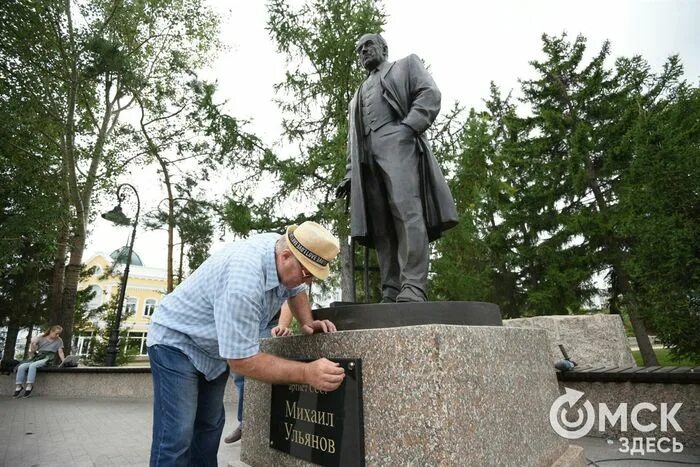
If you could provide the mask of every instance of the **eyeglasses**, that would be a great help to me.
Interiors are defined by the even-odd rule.
[[[297,262],[302,272],[302,278],[304,282],[308,281],[309,279],[313,279],[313,275],[303,266],[301,262],[297,260]]]

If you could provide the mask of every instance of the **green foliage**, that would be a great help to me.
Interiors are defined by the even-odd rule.
[[[621,221],[618,228],[629,239],[630,249],[624,263],[635,285],[635,291],[644,306],[643,311],[658,335],[676,357],[700,358],[700,313],[698,303],[700,276],[700,195],[697,188],[700,177],[700,127],[697,123],[700,118],[700,90],[678,83],[667,97],[660,96],[640,117],[632,131],[632,142],[636,154],[620,192]],[[677,80],[681,70],[677,59],[671,58],[663,75],[669,80]]]
[[[232,230],[243,236],[247,236],[254,226],[253,221],[253,215],[251,211],[251,206],[253,205],[253,201],[252,197],[248,196],[241,202],[234,199],[229,199],[227,203],[225,204],[223,212],[223,219]]]
[[[47,320],[46,300],[51,279],[48,260],[47,256],[42,255],[40,247],[27,241],[15,254],[10,262],[4,264],[5,269],[0,272],[0,324],[25,327],[35,324],[44,324]]]
[[[16,75],[20,64],[11,52],[14,46],[25,46],[33,42],[31,28],[46,26],[46,19],[22,8],[17,8],[12,12],[8,9],[14,2],[5,2],[0,7],[0,21],[4,22],[0,36],[0,115],[0,266],[0,325],[10,324],[25,326],[41,323],[47,318],[46,303],[51,278],[49,273],[56,249],[57,233],[61,225],[67,221],[61,209],[61,186],[55,182],[60,170],[59,146],[46,141],[44,135],[54,137],[60,129],[38,116],[42,109],[19,91],[43,87],[41,82],[25,82]],[[36,50],[36,61],[45,58],[40,50]]]
[[[45,226],[45,232],[32,238],[34,228],[30,222],[15,224],[23,237],[51,245],[52,241],[58,267],[52,292],[69,350],[77,299],[77,286],[89,222],[93,217],[92,204],[99,195],[112,190],[115,178],[134,162],[149,162],[153,143],[144,139],[120,114],[138,102],[158,116],[174,111],[180,91],[191,78],[190,71],[206,64],[217,47],[218,19],[202,0],[147,0],[133,1],[111,0],[84,0],[59,2],[48,0],[0,2],[0,20],[4,24],[0,34],[0,84],[3,96],[1,122],[3,139],[7,135],[16,159],[22,155],[28,162],[22,165],[13,160],[9,165],[19,172],[15,175],[0,162],[1,187],[14,178],[27,181],[37,174],[36,180],[27,184],[34,201],[10,184],[8,200],[40,213],[35,218],[37,226]],[[70,262],[63,275],[62,265],[69,250]],[[18,248],[9,242],[4,248]]]
[[[158,161],[168,194],[168,208],[151,214],[147,224],[152,228],[167,227],[171,236],[176,229],[187,253],[190,270],[194,269],[206,259],[212,239],[215,221],[221,226],[227,225],[235,234],[246,235],[252,230],[266,230],[270,213],[265,206],[254,204],[250,192],[257,187],[263,175],[267,174],[269,161],[276,158],[257,136],[247,131],[245,122],[223,112],[222,105],[214,101],[215,85],[192,78],[181,91],[177,100],[170,95],[166,98],[159,96],[161,103],[171,101],[173,105],[157,107],[161,113],[146,123],[142,117],[141,130],[149,144],[150,154]],[[230,190],[224,202],[210,201],[199,181],[209,182],[211,172],[220,175],[227,170],[241,178],[230,182]],[[186,171],[180,166],[180,162],[191,163],[196,158],[197,169]],[[140,101],[144,117],[148,108]],[[171,107],[180,108],[169,114]]]
[[[502,101],[496,88],[492,86],[492,99],[489,104],[493,114],[478,114],[472,110],[462,127],[459,122],[460,108],[455,108],[439,126],[440,130],[437,135],[436,156],[452,167],[453,175],[449,182],[460,216],[460,224],[434,246],[435,258],[432,262],[431,293],[435,298],[443,300],[480,300],[498,303],[505,317],[519,316],[524,298],[517,284],[522,278],[518,271],[517,254],[507,247],[509,231],[506,225],[500,222],[510,205],[510,200],[515,191],[506,171],[510,136],[505,135],[505,120],[515,112],[508,100]]]
[[[96,317],[104,321],[107,325],[96,330],[94,337],[90,341],[88,355],[82,360],[85,365],[92,366],[103,366],[106,359],[110,333],[111,328],[115,322],[116,316],[118,295],[115,294],[107,305],[99,308],[96,313]],[[134,314],[131,312],[127,312],[124,306],[125,310],[122,314],[121,321],[122,325],[119,331],[118,350],[116,360],[116,366],[122,366],[132,362],[139,352],[139,349],[130,348],[126,348],[128,341],[128,328],[123,325],[124,321]]]
[[[188,265],[191,271],[195,270],[208,257],[213,233],[213,225],[210,217],[206,209],[202,204],[194,202],[187,202],[182,210],[178,228],[181,241],[190,246],[187,252],[188,261]]]
[[[281,0],[268,3],[268,29],[276,43],[278,52],[285,54],[290,68],[284,81],[276,85],[276,89],[283,97],[277,100],[285,116],[283,123],[285,138],[300,146],[300,154],[293,159],[277,160],[277,170],[284,182],[280,187],[279,195],[284,197],[298,193],[322,198],[316,209],[330,215],[328,205],[332,203],[334,188],[344,175],[347,138],[347,111],[350,100],[364,77],[364,71],[357,65],[356,40],[367,31],[381,32],[384,22],[381,7],[370,1],[356,1],[338,2],[325,0],[309,1],[296,10]]]
[[[292,332],[293,335],[301,335],[301,327],[299,321],[295,318],[293,317],[291,322],[290,323],[289,328]]]
[[[645,298],[651,299],[645,311],[650,318],[658,337],[669,349],[670,354],[673,359],[681,359],[686,358],[700,361],[700,311],[700,298],[696,295],[692,295],[683,300],[678,300],[673,304],[667,295],[646,294]],[[671,290],[668,295],[672,295],[677,290]],[[662,305],[670,306],[668,308],[658,308]]]
[[[108,305],[103,305],[96,308],[89,308],[88,304],[95,298],[96,292],[89,287],[78,291],[77,298],[76,311],[74,321],[74,329],[79,330],[85,330],[91,328],[94,322],[99,319],[103,319]],[[83,268],[81,272],[81,281],[89,277],[94,274],[95,267],[88,269]],[[106,271],[105,276],[108,274]]]
[[[677,357],[672,354],[671,350],[663,348],[665,349],[654,349],[658,360],[659,366],[680,366],[695,367],[700,366],[700,359],[688,357],[682,358]],[[638,350],[633,350],[632,354],[638,366],[644,366],[642,356]]]
[[[700,271],[700,213],[697,181],[700,177],[699,90],[682,81],[682,69],[678,57],[671,57],[658,75],[640,57],[620,58],[609,68],[610,47],[607,43],[587,61],[585,38],[543,37],[543,60],[530,62],[537,73],[533,79],[521,81],[521,107],[516,108],[509,96],[504,99],[494,85],[483,113],[472,110],[463,122],[459,107],[442,121],[436,152],[451,170],[451,185],[462,223],[436,245],[430,289],[442,300],[487,300],[499,303],[506,317],[580,313],[592,307],[595,295],[608,296],[610,311],[629,314],[637,339],[645,338],[644,324],[652,328],[676,356],[695,356],[700,350],[698,313],[693,310]],[[598,276],[604,278],[606,287],[600,288]]]
[[[266,169],[278,176],[277,192],[265,203],[266,211],[259,213],[270,220],[257,225],[276,225],[278,229],[286,225],[310,219],[332,226],[340,238],[348,238],[348,216],[335,202],[335,188],[345,174],[347,138],[347,114],[349,102],[364,77],[364,70],[357,64],[356,41],[364,32],[382,32],[385,18],[380,2],[361,0],[338,1],[326,0],[307,1],[295,9],[283,0],[274,0],[268,3],[268,29],[277,46],[277,51],[285,55],[289,69],[283,81],[276,85],[279,106],[283,113],[284,138],[299,149],[297,155],[289,159],[275,158],[269,153],[266,159]],[[285,216],[273,217],[273,213],[286,212],[284,202],[297,202],[296,212],[303,211],[291,218]],[[341,242],[341,263],[347,267],[349,257],[347,245]],[[323,283],[320,288],[326,288],[331,284]],[[351,284],[344,283],[344,290]]]

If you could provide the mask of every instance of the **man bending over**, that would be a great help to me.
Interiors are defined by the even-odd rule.
[[[290,226],[283,236],[273,233],[260,234],[232,244],[208,259],[164,300],[152,319],[147,342],[154,387],[153,434],[150,465],[216,465],[218,448],[224,424],[223,396],[229,370],[271,384],[305,383],[324,391],[332,391],[338,388],[344,379],[344,371],[338,364],[323,358],[307,363],[288,360],[259,351],[259,328],[266,325],[287,299],[292,314],[300,321],[302,333],[333,332],[337,329],[329,320],[313,320],[305,285],[315,278],[325,280],[329,273],[329,262],[337,256],[339,250],[338,241],[324,228],[315,222],[305,222],[298,226]]]

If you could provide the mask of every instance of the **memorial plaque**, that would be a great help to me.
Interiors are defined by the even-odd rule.
[[[335,359],[345,370],[345,379],[337,390],[330,392],[320,391],[306,384],[272,385],[270,427],[270,446],[298,458],[324,466],[364,466],[364,437],[362,391],[361,359]]]

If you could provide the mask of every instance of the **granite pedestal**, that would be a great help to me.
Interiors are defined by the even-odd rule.
[[[552,365],[563,358],[559,345],[563,345],[571,359],[581,366],[590,365],[594,366],[623,367],[636,366],[633,356],[626,339],[623,323],[619,315],[594,314],[588,315],[539,316],[535,317],[504,320],[504,326],[523,328],[527,327],[545,329],[550,341],[549,352]]]
[[[333,334],[267,339],[262,342],[262,350],[282,357],[299,359],[332,358],[362,358],[365,462],[369,465],[493,465],[543,466],[555,464],[567,451],[568,443],[556,435],[549,425],[548,416],[551,404],[559,395],[556,377],[548,357],[548,342],[545,330],[509,328],[498,326],[468,326],[429,324],[423,325],[337,332]],[[246,383],[245,428],[242,442],[241,461],[252,466],[285,465],[304,465],[308,463],[269,447],[270,403],[271,386],[249,379]]]

